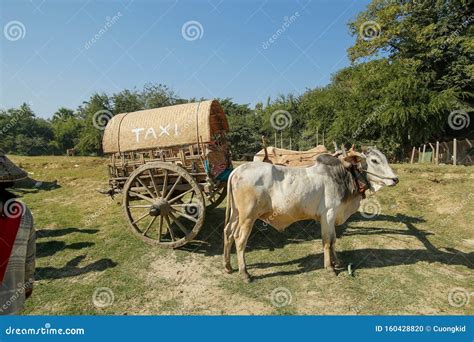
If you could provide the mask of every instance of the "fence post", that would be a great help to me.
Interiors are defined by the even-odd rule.
[[[457,140],[455,137],[453,140],[453,165],[457,165]]]
[[[435,163],[435,150],[434,146],[430,143],[429,144],[432,151],[431,159],[431,163]]]
[[[422,163],[426,162],[425,161],[425,158],[426,144],[423,145],[422,159]]]
[[[436,141],[436,146],[435,157],[435,161],[436,165],[439,165],[439,141]]]
[[[411,160],[410,162],[412,165],[414,161],[414,157],[416,149],[417,148],[413,147],[411,156]]]

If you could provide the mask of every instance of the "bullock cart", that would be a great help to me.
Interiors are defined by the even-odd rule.
[[[120,114],[113,117],[106,126],[103,138],[103,151],[108,157],[109,194],[119,193],[123,195],[123,211],[130,227],[135,234],[147,243],[170,248],[180,247],[193,239],[203,226],[206,209],[212,209],[218,206],[226,196],[226,181],[232,169],[232,164],[226,134],[229,129],[227,120],[219,101],[212,100]]]

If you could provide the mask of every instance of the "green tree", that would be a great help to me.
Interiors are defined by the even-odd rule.
[[[373,0],[368,6],[366,10],[360,13],[355,20],[349,23],[349,27],[353,35],[358,37],[355,44],[348,50],[351,61],[358,61],[368,58],[386,57],[392,60],[397,60],[408,66],[424,79],[427,88],[440,92],[449,91],[450,95],[461,102],[460,106],[464,105],[473,106],[474,69],[473,64],[474,33],[472,7],[472,2],[467,0],[426,0],[422,1],[404,0],[399,1]]]

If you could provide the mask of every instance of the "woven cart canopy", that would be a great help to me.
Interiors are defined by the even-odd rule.
[[[108,123],[105,129],[103,139],[103,151],[107,154],[121,152],[126,152],[184,145],[212,141],[215,134],[222,132],[227,132],[229,129],[226,117],[221,106],[217,100],[211,100],[194,103],[183,104],[141,111],[119,114],[113,117]]]
[[[4,153],[0,149],[0,182],[11,182],[20,180],[25,178],[28,176],[27,172],[23,170],[6,157]]]

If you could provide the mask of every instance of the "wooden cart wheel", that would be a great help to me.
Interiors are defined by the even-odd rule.
[[[206,195],[206,209],[211,210],[219,206],[226,197],[227,193],[227,182],[223,182],[212,196],[210,195]]]
[[[123,206],[126,217],[133,232],[147,243],[169,248],[176,248],[182,246],[195,237],[203,226],[205,213],[205,199],[197,183],[185,169],[174,164],[162,162],[153,162],[141,166],[130,175],[123,189]]]

